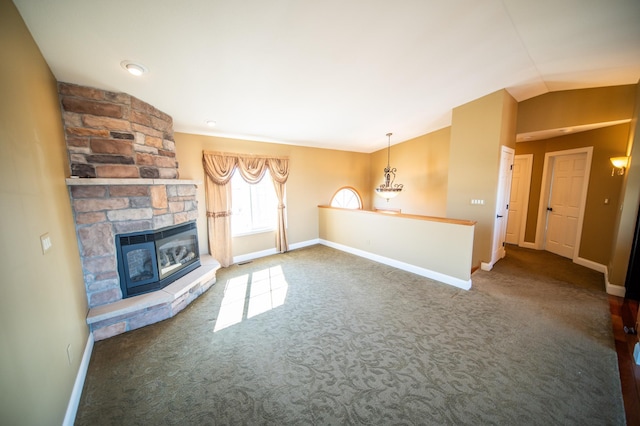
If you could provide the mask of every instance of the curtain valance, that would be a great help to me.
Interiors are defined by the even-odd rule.
[[[258,183],[263,177],[268,168],[272,178],[278,201],[278,222],[276,230],[276,249],[280,252],[288,251],[288,245],[286,231],[286,218],[284,211],[285,184],[289,174],[289,157],[280,157],[203,151],[203,164],[206,176],[207,213],[209,233],[209,248],[212,255],[224,267],[229,266],[232,262],[230,221],[231,195],[230,179],[237,168],[244,180],[250,184]]]
[[[244,180],[251,184],[259,182],[262,178],[266,170],[268,169],[274,181],[283,184],[287,182],[289,171],[289,161],[288,157],[267,156],[248,154],[242,154],[218,152],[211,152],[205,151],[203,154],[203,163],[206,174],[211,178],[213,182],[219,185],[224,185],[228,183],[237,167]]]

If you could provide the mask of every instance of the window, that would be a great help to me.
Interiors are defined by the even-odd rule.
[[[277,210],[278,202],[273,183],[268,170],[265,173],[261,181],[255,184],[249,184],[241,177],[240,172],[236,170],[231,180],[232,196],[232,209],[231,224],[232,236],[238,236],[262,232],[272,231],[276,229],[277,219]]]
[[[358,193],[355,189],[348,187],[344,187],[339,190],[336,193],[333,197],[331,203],[331,207],[336,207],[352,209],[362,209],[362,204],[361,199]]]

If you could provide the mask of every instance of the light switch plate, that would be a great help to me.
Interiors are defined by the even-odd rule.
[[[40,237],[42,249],[43,254],[45,254],[51,249],[52,245],[50,237],[48,233],[46,233],[40,236]]]

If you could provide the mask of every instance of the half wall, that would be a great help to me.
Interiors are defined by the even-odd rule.
[[[474,230],[475,221],[400,214],[393,214],[319,206],[319,235],[323,244],[405,270],[451,285],[464,289],[471,289],[471,276]]]

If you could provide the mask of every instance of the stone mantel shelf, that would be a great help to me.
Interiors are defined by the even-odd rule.
[[[67,186],[72,186],[93,185],[97,186],[112,185],[195,185],[197,186],[202,184],[202,180],[172,179],[132,178],[67,178],[66,181]]]

